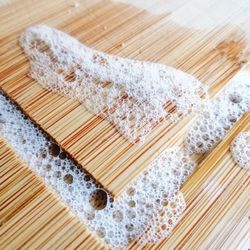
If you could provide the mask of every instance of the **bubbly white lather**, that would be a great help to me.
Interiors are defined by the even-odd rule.
[[[245,131],[240,133],[239,133],[235,139],[233,141],[231,145],[231,152],[233,157],[235,161],[240,167],[250,170],[250,131]]]
[[[158,124],[162,121],[167,120],[174,122],[178,120],[180,116],[200,109],[204,96],[206,96],[206,88],[194,77],[179,70],[159,64],[155,63],[127,59],[111,55],[95,50],[84,45],[68,35],[60,31],[44,25],[37,25],[26,29],[22,35],[20,40],[20,44],[24,50],[30,61],[31,65],[30,76],[38,81],[43,86],[51,90],[75,99],[84,104],[89,111],[102,117],[114,124],[120,133],[131,142],[139,140],[143,141],[148,133]]]
[[[50,187],[81,221],[100,239],[112,247],[123,247],[128,245],[131,241],[136,240],[144,244],[152,243],[164,238],[171,232],[174,226],[178,223],[185,208],[185,202],[182,194],[179,190],[181,185],[194,170],[195,164],[186,152],[177,148],[172,148],[164,151],[156,158],[152,162],[120,196],[114,202],[110,195],[99,186],[71,160],[66,156],[62,149],[49,139],[37,128],[8,100],[4,96],[0,94],[0,134],[12,147],[15,151],[37,175],[41,177],[45,184]]]
[[[242,115],[250,110],[250,75],[247,71],[243,71],[238,73],[235,77],[231,79],[229,83],[219,94],[215,99],[207,104],[202,114],[198,116],[196,120],[192,123],[188,131],[186,139],[186,146],[190,152],[199,154],[207,152],[209,150],[222,140],[227,133],[233,126],[242,116]]]

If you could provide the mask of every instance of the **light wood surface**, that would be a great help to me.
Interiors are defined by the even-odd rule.
[[[232,139],[241,131],[250,130],[250,113],[242,118],[223,142],[200,164],[199,168],[185,184],[182,190],[187,204],[187,208],[180,223],[179,223],[170,237],[156,245],[143,248],[146,249],[248,249],[250,244],[250,175],[249,171],[239,168],[233,161],[229,148]],[[1,178],[0,209],[0,249],[105,249],[92,235],[42,183],[38,177],[21,162],[8,147],[4,141],[0,140],[0,174]],[[135,241],[126,249],[142,249]]]
[[[65,31],[91,47],[104,51],[131,58],[158,62],[179,68],[194,75],[208,85],[211,98],[249,61],[246,35],[240,28],[230,23],[230,19],[240,18],[247,24],[250,14],[250,2],[249,9],[235,8],[235,12],[219,26],[199,30],[178,25],[170,17],[170,13],[153,14],[130,5],[114,3],[105,0],[79,1],[79,7],[74,7],[74,1],[49,0],[39,1],[28,0],[20,1],[0,1],[0,86],[11,98],[17,102],[30,117],[46,131],[109,191],[115,195],[119,195],[129,182],[135,178],[155,155],[171,145],[181,145],[188,125],[192,117],[187,117],[176,125],[164,124],[156,128],[143,146],[131,145],[122,138],[111,125],[99,118],[88,113],[79,103],[44,90],[34,81],[27,76],[30,65],[18,45],[18,39],[23,29],[32,24],[44,23]],[[187,208],[183,218],[170,237],[156,245],[145,249],[248,249],[250,245],[250,173],[236,166],[229,151],[229,144],[239,131],[250,129],[249,113],[237,123],[224,141],[211,152],[198,158],[199,168],[186,183],[182,189],[187,203]],[[88,231],[68,210],[14,154],[2,140],[0,146],[0,170],[1,174],[0,203],[0,249],[74,249],[102,249],[102,247]],[[216,1],[211,1],[211,7],[196,15],[194,22],[199,20],[216,8]],[[191,1],[183,1],[173,11],[184,10],[191,11],[188,7]],[[161,6],[162,1],[152,1],[152,9],[156,6]],[[134,243],[128,249],[142,248]]]
[[[107,1],[81,1],[76,9],[72,1],[33,1],[25,0],[23,1],[12,1],[8,4],[3,5],[0,10],[0,50],[1,60],[0,85],[24,110],[28,115],[53,137],[88,171],[108,190],[116,196],[121,192],[128,182],[132,180],[151,160],[156,155],[170,145],[175,144],[181,144],[189,118],[175,126],[166,123],[159,126],[152,132],[144,145],[132,145],[120,136],[113,126],[96,116],[91,115],[85,108],[74,101],[49,92],[42,88],[34,81],[27,76],[29,64],[18,44],[18,39],[23,29],[30,25],[38,23],[44,23],[65,31],[91,47],[104,51],[127,57],[163,63],[191,73],[210,86],[211,97],[248,61],[245,35],[239,28],[225,22],[222,26],[217,26],[211,29],[197,30],[180,26],[171,20],[168,13],[162,14],[153,14],[130,5],[114,3]],[[236,9],[233,17],[248,17],[246,11]],[[161,6],[162,1],[154,1],[151,6]],[[205,11],[197,16],[196,20],[207,14]],[[183,8],[188,7],[187,3],[183,0]],[[209,8],[213,8],[214,0]]]

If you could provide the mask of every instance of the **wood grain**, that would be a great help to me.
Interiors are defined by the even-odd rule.
[[[203,160],[198,169],[186,183],[182,189],[187,205],[183,218],[169,238],[153,246],[148,246],[143,249],[248,249],[250,242],[250,175],[249,171],[239,168],[233,161],[229,148],[230,143],[240,131],[250,130],[250,114],[246,114],[237,124],[224,141],[215,148],[207,158]],[[0,140],[0,167],[1,182],[0,205],[0,249],[106,249],[92,235],[48,189],[44,186],[39,178],[32,173],[10,149],[3,140]],[[135,242],[125,249],[141,249],[143,248]]]
[[[187,117],[174,126],[170,124],[162,124],[155,129],[143,146],[131,145],[122,138],[110,124],[86,111],[79,103],[44,90],[34,81],[27,76],[30,65],[18,45],[18,39],[23,29],[32,24],[43,23],[64,30],[87,45],[100,50],[131,58],[158,62],[179,68],[194,75],[208,85],[211,97],[217,94],[227,83],[249,60],[246,35],[242,30],[226,21],[221,25],[199,30],[180,26],[172,21],[169,13],[153,14],[130,5],[114,3],[107,0],[80,1],[79,8],[73,8],[74,2],[67,0],[42,1],[26,0],[22,1],[12,0],[0,7],[0,87],[38,124],[46,131],[107,189],[115,195],[119,195],[123,190],[159,152],[172,145],[182,145],[184,136],[192,117]],[[126,249],[248,249],[250,245],[250,173],[240,168],[234,163],[229,150],[230,143],[240,131],[250,130],[250,114],[246,114],[234,127],[223,141],[212,151],[197,158],[199,165],[197,170],[182,188],[187,204],[183,218],[169,238],[153,246],[141,247],[134,242]],[[105,249],[78,220],[56,197],[51,190],[44,186],[39,178],[27,168],[6,143],[0,140],[0,249]],[[236,8],[230,19],[241,18],[246,24],[250,15],[250,2],[249,9]],[[216,1],[210,1],[209,11],[198,13],[193,21],[198,21],[216,6]],[[189,11],[189,2],[182,0],[173,12],[183,9]],[[160,6],[164,1],[153,1],[151,7]]]
[[[0,85],[7,94],[18,103],[29,116],[46,131],[65,149],[93,176],[109,191],[115,196],[119,194],[128,183],[160,152],[170,145],[181,142],[190,117],[174,126],[166,123],[158,126],[150,135],[145,145],[134,145],[130,144],[118,134],[114,127],[104,120],[87,112],[85,108],[74,101],[49,92],[42,88],[34,81],[27,76],[29,64],[18,44],[18,39],[23,29],[30,25],[42,22],[65,31],[91,47],[114,54],[133,58],[158,62],[173,66],[193,74],[210,86],[211,97],[225,85],[228,80],[248,61],[244,33],[232,25],[217,26],[208,30],[196,30],[179,26],[171,21],[169,13],[161,14],[151,14],[144,10],[124,4],[113,3],[109,1],[81,1],[78,8],[73,8],[73,2],[67,1],[34,1],[26,0],[24,1],[14,1],[1,7],[0,12],[0,57]],[[245,10],[238,10],[233,13],[234,18],[244,13],[247,18]],[[162,4],[162,1],[152,2],[152,7]],[[207,13],[201,13],[196,18],[201,17]],[[184,7],[188,6],[184,0]]]

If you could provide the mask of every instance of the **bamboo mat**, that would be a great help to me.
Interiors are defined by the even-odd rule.
[[[91,115],[85,108],[74,101],[49,92],[43,89],[34,81],[27,76],[29,64],[17,43],[22,30],[31,24],[42,23],[64,30],[84,43],[94,48],[111,53],[132,58],[158,62],[179,68],[194,75],[210,86],[210,92],[211,96],[217,93],[226,83],[249,59],[249,54],[246,48],[245,33],[236,27],[227,20],[219,26],[208,29],[198,30],[180,26],[172,21],[169,13],[154,14],[127,4],[115,3],[105,0],[79,1],[79,7],[75,8],[73,1],[60,0],[50,1],[34,1],[30,0],[18,1],[8,1],[0,7],[0,85],[9,96],[18,103],[29,116],[46,131],[65,149],[98,181],[110,192],[115,196],[119,194],[128,183],[160,152],[170,145],[182,143],[183,137],[190,118],[186,119],[175,126],[166,123],[158,126],[150,135],[144,145],[132,145],[125,141],[109,123],[96,116]],[[250,12],[245,9],[236,8],[230,19],[240,17],[247,23]],[[173,9],[172,14],[178,11],[180,7],[184,10],[190,11],[188,2],[179,0],[180,4]],[[195,15],[196,22],[207,14],[207,10]],[[161,6],[164,1],[152,1],[152,9]],[[216,6],[216,1],[210,1],[209,11]]]
[[[182,189],[187,203],[187,208],[180,223],[179,223],[170,237],[154,246],[143,247],[145,249],[248,249],[250,245],[250,175],[249,171],[239,168],[233,161],[229,150],[229,146],[233,138],[241,131],[250,130],[250,113],[241,119],[222,143],[200,164],[199,168],[185,184]],[[21,162],[1,139],[0,141],[0,173],[2,182],[1,186],[0,205],[0,249],[105,249],[88,231],[48,189],[44,186],[39,178]],[[133,243],[126,249],[143,249],[135,243]]]
[[[156,128],[143,146],[131,145],[124,140],[111,125],[86,111],[79,103],[49,92],[43,89],[27,76],[29,64],[17,43],[20,34],[25,27],[38,23],[44,23],[65,31],[91,47],[104,51],[127,57],[158,62],[179,68],[192,74],[209,85],[210,96],[216,95],[227,83],[249,60],[246,33],[231,23],[231,19],[240,18],[245,24],[249,20],[250,10],[237,7],[231,16],[221,24],[208,29],[197,29],[181,26],[171,20],[170,15],[181,10],[189,12],[189,4],[196,0],[185,1],[179,0],[172,12],[158,13],[153,14],[127,4],[115,3],[105,0],[79,1],[79,7],[74,8],[74,1],[65,0],[43,1],[23,0],[0,1],[0,87],[38,124],[48,133],[108,190],[115,195],[119,195],[127,184],[136,177],[155,155],[171,145],[182,145],[184,135],[192,117],[187,117],[176,125],[164,124]],[[201,156],[197,159],[199,163],[198,169],[186,183],[182,189],[188,206],[183,218],[169,238],[156,245],[145,249],[248,249],[250,245],[250,173],[236,166],[229,151],[229,144],[240,130],[250,130],[250,114],[246,114],[234,127],[226,139],[210,153]],[[0,249],[105,249],[62,203],[42,184],[41,180],[30,171],[2,140],[0,140]],[[216,7],[217,1],[211,0],[207,10],[197,13],[192,21],[199,21]],[[164,1],[152,1],[151,10],[162,5]],[[137,244],[133,243],[127,249],[142,249]]]

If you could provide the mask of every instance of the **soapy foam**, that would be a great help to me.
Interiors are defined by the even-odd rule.
[[[110,195],[97,184],[72,161],[68,158],[66,153],[54,142],[49,139],[36,127],[11,103],[4,96],[0,94],[0,133],[20,156],[26,161],[27,165],[42,178],[45,184],[52,188],[59,197],[71,210],[101,241],[106,243],[113,247],[122,247],[126,246],[133,240],[141,241],[145,244],[154,242],[167,236],[178,222],[185,207],[185,203],[182,194],[179,190],[181,185],[194,170],[195,164],[186,152],[176,148],[169,149],[161,153],[115,201]]]
[[[248,132],[243,132],[239,133],[237,137],[234,140],[231,145],[231,149],[232,155],[236,163],[241,167],[250,170],[250,131],[246,131]]]
[[[208,103],[205,108],[204,112],[200,115],[197,118],[192,124],[188,131],[186,139],[186,147],[190,152],[194,152],[200,154],[206,152],[212,148],[223,139],[223,138],[232,127],[242,116],[246,112],[250,110],[250,75],[246,71],[242,71],[235,76],[231,81],[223,90],[214,101]]]
[[[106,54],[87,47],[68,35],[60,31],[48,27],[44,25],[36,25],[25,30],[20,39],[20,44],[23,48],[30,61],[31,65],[30,76],[35,79],[43,86],[51,90],[77,100],[85,105],[87,109],[114,124],[120,133],[131,142],[139,140],[143,141],[148,133],[158,124],[164,120],[169,120],[175,123],[182,116],[190,112],[199,110],[202,105],[204,96],[206,98],[206,88],[196,79],[190,75],[176,69],[159,64],[142,61],[132,60]]]
[[[165,208],[158,213],[157,214],[153,214],[152,218],[143,232],[139,238],[139,243],[144,244],[154,244],[167,237],[171,231],[172,229],[172,225],[176,225],[178,222],[186,206],[185,201],[181,192],[178,192],[177,195],[170,198],[164,203],[165,207]]]

